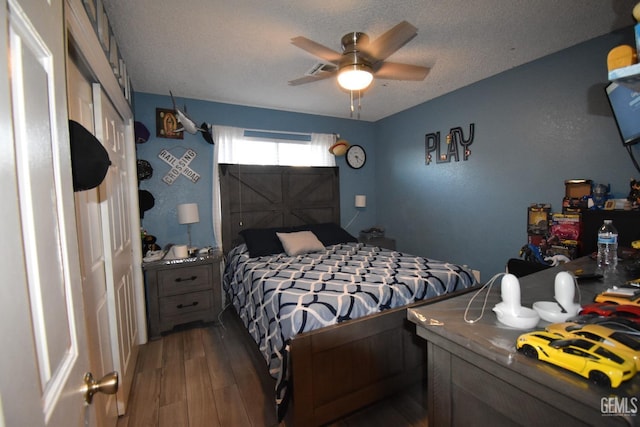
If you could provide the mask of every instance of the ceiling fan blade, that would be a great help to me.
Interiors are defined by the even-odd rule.
[[[291,43],[296,46],[314,55],[327,61],[332,63],[337,64],[341,56],[339,52],[333,50],[325,46],[306,38],[301,36],[291,38]]]
[[[369,44],[369,46],[365,48],[366,52],[373,58],[374,62],[384,60],[407,43],[417,35],[417,28],[406,21],[402,21]]]
[[[388,62],[383,62],[380,66],[374,73],[375,78],[395,80],[403,80],[420,81],[425,79],[431,68],[415,65],[398,63]]]
[[[321,71],[316,74],[302,77],[288,82],[289,86],[295,86],[314,82],[325,79],[331,77],[335,75],[335,71],[329,72],[325,71]]]

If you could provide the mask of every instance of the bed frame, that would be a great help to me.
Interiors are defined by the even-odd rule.
[[[222,223],[222,234],[223,248],[226,254],[240,242],[239,232],[247,228],[262,228],[305,225],[303,224],[334,222],[340,225],[339,169],[335,167],[294,167],[220,164],[219,169]]]
[[[292,398],[285,420],[286,425],[301,426],[321,425],[343,416],[385,397],[398,392],[426,378],[426,345],[415,334],[415,326],[406,320],[406,306],[298,335],[290,343]],[[298,167],[231,165],[221,164],[220,171],[223,246],[226,253],[238,243],[238,232],[245,228],[260,228],[301,225],[307,223],[340,222],[339,195],[339,169],[334,167]],[[448,294],[428,301],[432,302],[452,296]],[[265,363],[262,371],[268,375]],[[426,304],[421,301],[411,306]]]

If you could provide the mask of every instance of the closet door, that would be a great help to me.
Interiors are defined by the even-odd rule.
[[[0,355],[0,425],[42,427],[91,425],[86,417],[90,407],[83,405],[83,377],[88,368],[84,316],[75,220],[65,85],[65,62],[62,1],[0,0],[0,188],[1,200],[0,207],[2,246],[0,250],[0,269],[3,275],[0,290],[0,335],[4,344]]]
[[[125,413],[133,378],[138,349],[136,341],[138,330],[135,303],[133,237],[139,240],[139,234],[133,235],[131,213],[131,193],[130,159],[136,155],[127,144],[126,134],[130,129],[99,85],[93,84],[93,95],[96,120],[96,135],[107,150],[112,164],[103,184],[104,195],[101,194],[101,213],[106,276],[107,306],[109,311],[110,337],[112,343],[114,368],[120,373],[121,389],[118,394],[118,407],[121,414]]]
[[[98,243],[92,241],[85,244],[95,252],[90,255],[83,254],[88,269],[104,269],[104,288],[91,297],[101,313],[90,313],[100,332],[99,343],[110,341],[113,368],[120,374],[120,386],[117,396],[117,412],[121,415],[125,413],[138,351],[139,344],[146,342],[145,304],[142,270],[142,255],[138,206],[135,145],[133,127],[133,113],[119,81],[98,37],[94,24],[85,10],[85,0],[64,0],[66,31],[69,50],[79,58],[87,71],[88,81],[92,83],[91,87],[94,118],[94,134],[106,149],[110,157],[111,165],[105,179],[98,189],[98,212],[91,212],[90,227],[101,236],[101,248],[97,248]],[[103,364],[108,365],[107,349],[102,348]],[[108,328],[104,326],[106,317]]]
[[[74,193],[78,239],[78,244],[80,251],[80,263],[89,355],[90,370],[96,377],[100,377],[114,370],[112,342],[111,341],[106,279],[101,210],[101,204],[105,196],[105,183],[96,188]],[[75,50],[70,46],[67,59],[67,85],[69,118],[79,123],[95,135],[93,99],[93,89],[90,74]],[[97,394],[94,398],[96,423],[98,427],[116,427],[118,414],[115,395]]]

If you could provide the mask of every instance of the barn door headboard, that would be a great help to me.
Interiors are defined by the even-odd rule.
[[[286,227],[307,224],[333,222],[340,225],[339,171],[338,167],[303,167],[219,164],[223,248],[226,253],[240,242],[239,232],[244,229],[253,228]]]

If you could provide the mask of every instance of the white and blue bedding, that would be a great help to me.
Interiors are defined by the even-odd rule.
[[[266,360],[271,376],[276,379],[276,402],[279,407],[286,395],[287,379],[287,354],[289,341],[297,334],[426,299],[472,286],[476,283],[470,270],[462,266],[351,242],[328,246],[322,251],[292,257],[282,253],[251,258],[245,244],[236,247],[229,253],[224,278],[224,288],[241,319]]]

